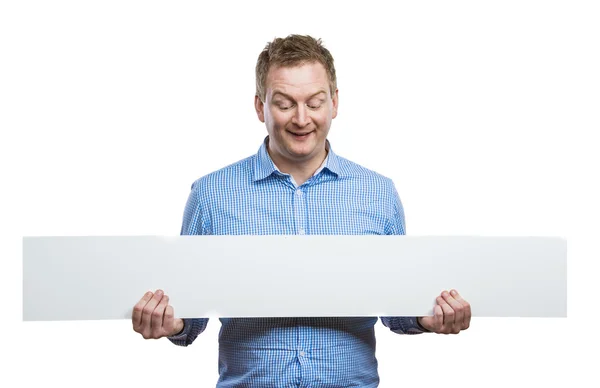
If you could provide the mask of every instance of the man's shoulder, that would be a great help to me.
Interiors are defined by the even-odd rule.
[[[350,160],[340,156],[336,155],[338,159],[340,173],[344,176],[347,176],[365,182],[369,182],[375,185],[381,185],[387,187],[393,187],[394,185],[392,179],[382,174]]]
[[[253,163],[256,155],[252,155],[203,176],[194,181],[192,185],[192,190],[216,190],[251,182],[253,171]]]

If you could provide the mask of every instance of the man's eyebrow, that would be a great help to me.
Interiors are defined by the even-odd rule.
[[[278,95],[280,95],[290,100],[294,100],[291,96],[281,91],[277,90],[275,90],[272,95],[272,97],[274,97]],[[322,89],[307,98],[310,99],[320,94],[325,94],[327,93],[326,90]]]
[[[323,90],[323,89],[319,91],[310,96],[309,99],[314,97],[320,94],[327,94],[326,90]]]

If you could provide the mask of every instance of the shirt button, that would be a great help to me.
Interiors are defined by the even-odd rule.
[[[296,195],[300,197],[301,195],[302,197],[303,193],[299,188],[297,191],[296,189]]]
[[[305,233],[304,229],[300,229],[299,232],[300,235],[304,235]]]
[[[300,357],[304,357],[305,356],[305,352],[304,351],[300,351],[299,354]]]

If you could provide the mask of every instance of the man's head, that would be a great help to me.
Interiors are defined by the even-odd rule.
[[[290,35],[285,38],[277,38],[267,44],[259,56],[256,67],[256,94],[264,104],[265,100],[267,76],[270,69],[277,67],[294,67],[309,63],[320,63],[324,68],[327,73],[329,82],[330,93],[333,97],[337,88],[336,74],[334,64],[334,60],[331,54],[322,44],[321,39],[315,39],[309,36],[295,35]]]
[[[325,155],[326,138],[333,118],[337,116],[338,95],[333,58],[328,50],[322,46],[321,41],[308,36],[291,35],[285,38],[277,38],[266,46],[259,56],[256,68],[256,86],[255,107],[259,119],[266,124],[269,135],[269,152],[276,164],[291,164],[313,162],[321,162]]]

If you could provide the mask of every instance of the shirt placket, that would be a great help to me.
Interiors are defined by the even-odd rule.
[[[298,328],[299,332],[298,339],[298,343],[296,355],[300,366],[300,382],[299,387],[304,388],[310,388],[314,377],[314,373],[311,361],[311,354],[312,330],[310,323],[310,318],[306,317],[298,318]]]
[[[302,188],[298,187],[295,191],[294,196],[294,214],[295,220],[296,234],[301,235],[306,234],[307,223],[306,214],[306,195]]]
[[[296,356],[300,365],[300,382],[299,387],[310,387],[311,370],[309,358],[310,356],[309,352],[311,331],[310,327],[307,323],[309,318],[298,318],[298,339],[296,351]],[[302,187],[297,187],[294,193],[294,207],[295,231],[297,235],[303,235],[307,234],[307,217],[306,213],[307,205],[306,190],[306,184]]]

